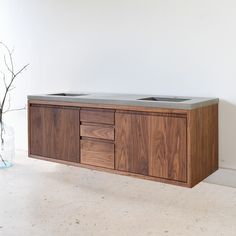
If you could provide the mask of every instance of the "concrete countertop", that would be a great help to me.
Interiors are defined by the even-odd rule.
[[[32,100],[57,101],[72,102],[101,104],[105,104],[109,105],[112,104],[117,105],[138,106],[147,107],[164,108],[181,109],[185,109],[189,110],[218,103],[220,99],[216,98],[193,97],[179,96],[163,96],[146,94],[140,95],[142,94],[125,94],[103,93],[94,93],[90,92],[86,93],[78,93],[80,92],[74,93],[66,92],[66,94],[84,94],[81,96],[65,96],[45,94],[41,95],[29,95],[27,99]],[[168,98],[170,97],[172,98],[189,99],[184,101],[179,102],[157,101],[138,100],[144,98],[148,98],[150,97]],[[59,94],[58,92],[54,94]]]

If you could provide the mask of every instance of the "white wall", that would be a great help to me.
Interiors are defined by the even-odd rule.
[[[59,91],[85,91],[162,94],[218,97],[221,99],[220,106],[220,167],[236,168],[236,0],[103,0],[12,0],[0,0],[0,39],[15,47],[16,64],[21,65],[30,61],[30,67],[19,80],[14,94],[14,106],[20,106],[26,104],[26,95]],[[8,116],[9,122],[15,126],[17,148],[27,149],[26,122],[26,112],[17,112]]]

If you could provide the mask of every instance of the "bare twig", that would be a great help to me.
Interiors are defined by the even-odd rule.
[[[11,52],[8,46],[2,42],[0,42],[0,43],[6,50],[8,54],[10,62],[10,68],[9,66],[6,59],[6,57],[4,54],[4,61],[6,66],[10,73],[11,72],[13,75],[14,73],[14,66],[13,61],[12,54],[14,50],[14,48]]]
[[[2,42],[0,42],[0,46],[2,45],[7,55],[4,55],[3,57],[6,70],[8,72],[7,74],[2,72],[1,72],[5,88],[5,91],[3,97],[1,102],[0,100],[0,124],[1,128],[0,133],[1,143],[3,146],[4,142],[3,133],[4,129],[2,121],[3,117],[3,114],[14,111],[24,110],[26,108],[20,108],[12,109],[10,108],[11,104],[10,91],[11,91],[16,88],[13,85],[13,84],[15,80],[29,65],[29,64],[24,65],[23,67],[16,72],[14,67],[13,56],[12,56],[14,49],[10,50],[8,46]],[[5,111],[5,108],[6,100],[9,95],[8,103],[8,107]],[[6,163],[0,153],[0,159],[6,166]],[[6,79],[8,73],[9,77],[8,83]]]
[[[13,66],[11,67],[13,68],[10,68],[6,60],[6,56],[4,54],[4,62],[6,67],[11,74],[14,75]],[[10,55],[10,54],[9,53],[9,55]],[[12,61],[11,62],[12,64]]]
[[[10,72],[11,76],[9,84],[7,84],[5,78],[5,73],[4,76],[5,91],[2,102],[1,103],[0,112],[1,110],[0,117],[0,122],[2,122],[2,115],[4,112],[4,108],[7,96],[10,91],[14,89],[14,87],[12,87],[12,85],[17,76],[25,70],[29,65],[28,63],[15,73],[14,71],[14,67],[12,55],[13,51],[10,51],[10,50],[7,45],[3,44],[5,43],[0,42],[0,43],[6,50],[7,51],[10,63],[10,66],[8,65],[7,60],[5,55],[4,54],[4,59],[5,65],[8,71]]]
[[[15,88],[17,88],[12,86],[9,90],[9,92],[15,89]]]
[[[14,80],[16,76],[17,76],[30,65],[28,64],[27,64],[21,68],[15,75],[14,73]]]
[[[0,153],[0,158],[2,162],[3,162],[6,167],[7,165],[1,154]]]
[[[7,86],[6,79],[5,72],[4,74],[1,70],[0,73],[1,73],[3,77],[2,76],[4,83],[6,89]]]
[[[5,104],[5,101],[9,91],[11,90],[12,86],[13,83],[17,76],[30,65],[28,64],[26,65],[19,70],[16,74],[12,74],[12,77],[9,83],[6,88],[5,93],[1,104],[2,112]],[[0,116],[0,120],[1,122],[1,118]]]
[[[4,114],[8,112],[16,111],[25,110],[26,108],[26,106],[22,108],[10,109],[5,110],[3,113]]]
[[[1,135],[0,133],[1,142],[2,146],[4,144],[3,133],[4,130],[3,123],[0,123],[1,127],[0,126],[1,130]]]
[[[7,110],[11,109],[10,108],[11,102],[11,97],[9,93],[8,103],[8,107]],[[4,110],[2,113],[4,114]]]

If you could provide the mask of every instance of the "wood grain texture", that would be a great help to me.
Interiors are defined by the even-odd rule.
[[[204,179],[212,173],[218,169],[218,104],[214,105],[189,111],[188,116],[188,140],[187,138],[188,146],[188,169],[189,171],[188,176],[189,182],[189,186],[192,187]]]
[[[114,140],[114,127],[109,127],[98,125],[80,125],[80,135],[84,137],[88,137],[100,139]]]
[[[29,155],[35,158],[100,170],[157,181],[183,186],[192,187],[218,169],[218,104],[203,107],[191,110],[182,110],[132,106],[95,104],[91,104],[51,101],[29,100],[28,113]],[[88,158],[86,164],[82,164],[78,163],[79,159],[80,144],[79,113],[78,106],[81,106],[86,111],[90,111],[81,122],[82,126],[114,127],[114,111],[118,116],[119,123],[115,125],[115,148],[113,140],[105,140],[106,143],[111,144],[110,148],[105,149],[94,146],[92,138],[81,139],[81,143],[90,141],[92,143],[84,148],[86,154]],[[187,150],[187,158],[182,155],[175,153],[184,153],[185,147]],[[106,112],[112,115],[105,116],[105,124],[102,120]],[[183,126],[187,126],[187,134],[183,130]],[[103,158],[108,154],[104,161],[95,158]],[[116,167],[117,170],[114,169],[114,162]],[[186,135],[186,142],[183,141]],[[70,113],[65,113],[70,109]],[[114,159],[114,149],[116,154]],[[93,145],[95,149],[93,153]],[[182,130],[178,132],[175,130]],[[78,137],[74,139],[71,137]]]
[[[79,160],[79,110],[71,108],[64,108],[53,106],[46,107],[44,106],[38,106],[30,105],[29,110],[31,119],[30,126],[30,150],[31,154],[39,155],[52,158],[65,160],[69,161],[78,162]]]
[[[107,168],[114,169],[114,144],[112,143],[98,141],[92,140],[81,140],[81,163],[90,165],[103,167]]]
[[[80,120],[83,122],[99,123],[102,124],[114,124],[114,110],[102,109],[89,109],[83,108],[85,109],[81,109],[80,114]]]
[[[187,118],[169,117],[149,116],[150,121],[149,140],[149,175],[164,178],[185,182],[187,181],[187,145],[186,141],[187,135]]]
[[[148,117],[140,115],[125,114],[116,113],[115,118],[116,116],[116,138],[115,136],[116,151],[115,155],[116,163],[115,165],[117,170],[126,171],[139,174],[148,175],[148,134],[149,136],[148,129]]]
[[[28,130],[29,136],[29,153],[31,154],[45,156],[44,145],[44,140],[43,142],[45,130],[44,113],[45,108],[38,106],[31,106],[29,105],[28,111],[29,117],[28,115],[29,122],[29,126]]]
[[[167,117],[153,116],[141,114],[130,114],[120,113],[116,112],[116,136],[115,140],[116,148],[115,156],[116,163],[115,168],[118,170],[141,174],[176,180],[186,182],[187,175],[186,170],[186,118],[180,117]]]

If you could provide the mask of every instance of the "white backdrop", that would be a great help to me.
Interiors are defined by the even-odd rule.
[[[9,45],[15,47],[15,62],[19,66],[29,62],[31,67],[17,81],[17,88],[12,95],[13,107],[24,106],[27,94],[34,94],[63,91],[83,91],[160,94],[217,97],[221,98],[220,105],[220,167],[236,168],[236,13],[236,0],[106,0],[14,0],[0,0],[0,39]],[[17,149],[27,149],[27,126],[26,111],[9,114],[6,118],[15,128]]]

